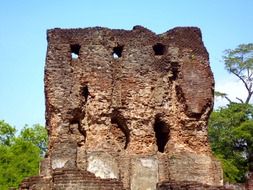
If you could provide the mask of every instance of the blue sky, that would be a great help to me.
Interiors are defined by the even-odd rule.
[[[229,48],[233,49],[239,44],[253,42],[253,0],[155,0],[103,0],[77,0],[73,1],[65,0],[42,0],[0,0],[0,53],[1,57],[0,66],[0,119],[2,119],[18,128],[22,128],[26,124],[31,125],[37,123],[44,124],[44,112],[45,108],[44,97],[44,87],[43,80],[46,51],[47,44],[46,39],[46,30],[52,28],[58,27],[65,28],[82,28],[94,26],[100,26],[112,28],[132,29],[133,25],[142,25],[157,33],[162,33],[176,26],[196,26],[201,28],[205,45],[209,52],[211,66],[215,76],[216,84],[217,89],[222,90],[231,94],[240,96],[244,93],[237,81],[225,72],[222,60],[222,54],[224,50]]]

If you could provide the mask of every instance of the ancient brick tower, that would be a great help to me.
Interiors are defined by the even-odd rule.
[[[48,31],[47,35],[48,45],[45,72],[46,122],[49,135],[49,148],[47,156],[41,164],[40,176],[29,178],[22,183],[19,189],[110,189],[153,190],[162,187],[164,181],[182,182],[188,181],[215,186],[222,185],[222,173],[220,165],[212,156],[207,137],[207,121],[213,106],[213,92],[214,82],[212,73],[210,69],[208,54],[203,44],[200,29],[193,27],[178,27],[158,35],[140,26],[135,26],[132,31],[120,30],[112,30],[105,28],[67,29],[53,29]]]

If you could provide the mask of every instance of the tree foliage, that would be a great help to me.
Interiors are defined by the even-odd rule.
[[[0,143],[1,145],[5,145],[9,146],[11,144],[11,140],[12,140],[16,132],[16,129],[15,128],[11,126],[7,123],[3,121],[0,121]]]
[[[40,154],[43,155],[46,153],[47,147],[47,143],[48,139],[47,132],[45,129],[45,128],[38,124],[36,124],[32,126],[34,127],[29,128],[27,125],[21,130],[20,137],[22,139],[25,141],[33,142],[31,143],[35,145],[40,148]]]
[[[47,140],[47,136],[45,128],[40,125],[35,125],[31,127],[26,126],[22,129],[20,134],[16,136],[16,129],[4,121],[0,121],[0,174],[0,189],[3,190],[8,189],[11,187],[17,187],[24,178],[30,176],[37,175],[39,171],[39,163],[42,157],[46,150]]]
[[[252,172],[253,170],[252,163],[253,165],[253,106],[248,104],[231,103],[226,107],[220,108],[212,113],[209,122],[209,140],[211,143],[212,149],[215,154],[221,161],[223,165],[224,175],[225,181],[234,182],[241,182],[245,181],[245,177],[247,172]]]
[[[234,75],[242,82],[245,87],[247,91],[247,96],[245,100],[242,99],[238,97],[236,98],[241,102],[239,103],[244,103],[248,104],[249,103],[253,93],[253,43],[248,43],[250,44],[242,44],[240,45],[236,48],[232,50],[230,49],[225,50],[225,55],[224,53],[223,59],[225,64],[225,68],[228,72],[233,74]],[[232,102],[226,95],[225,97],[230,103]]]

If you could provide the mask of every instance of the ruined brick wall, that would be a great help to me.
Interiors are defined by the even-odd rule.
[[[76,175],[88,176],[93,175],[98,181],[113,179],[121,183],[124,189],[140,190],[155,189],[157,183],[164,180],[181,181],[193,181],[204,184],[213,185],[222,185],[222,173],[220,165],[212,156],[207,137],[207,121],[213,106],[213,96],[214,80],[210,68],[208,54],[203,44],[200,29],[193,27],[178,27],[158,35],[140,26],[135,26],[131,31],[102,28],[70,29],[50,29],[47,34],[48,44],[45,72],[46,118],[49,137],[49,149],[47,157],[41,164],[41,176],[48,179],[54,179],[57,170],[63,170],[62,177],[65,171],[75,171]],[[72,181],[66,177],[66,183]],[[57,189],[53,182],[51,187]],[[72,187],[65,183],[65,187]]]

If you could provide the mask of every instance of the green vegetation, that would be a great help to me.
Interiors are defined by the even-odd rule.
[[[25,126],[21,131],[19,135],[16,135],[16,129],[4,121],[0,121],[0,174],[0,189],[3,190],[8,189],[11,187],[18,187],[19,183],[26,177],[36,175],[38,175],[39,169],[39,163],[45,153],[47,145],[47,133],[44,127],[39,125],[35,125],[31,127]]]
[[[209,120],[209,139],[211,143],[212,149],[214,153],[221,161],[223,165],[224,175],[225,181],[234,182],[244,182],[246,172],[252,170],[253,148],[252,146],[253,142],[253,106],[248,104],[231,103],[227,107],[221,108],[213,112]]]
[[[215,92],[215,96],[219,96],[227,99],[229,103],[226,107],[219,108],[218,110],[213,111],[209,120],[209,139],[211,143],[212,149],[217,158],[221,160],[223,167],[225,181],[232,182],[244,182],[246,179],[246,174],[249,172],[253,172],[253,107],[250,103],[253,92],[253,43],[242,44],[233,50],[225,50],[225,54],[223,58],[225,65],[225,69],[241,81],[247,92],[247,96],[245,100],[237,97],[238,103],[231,101],[225,93],[219,92]]]

